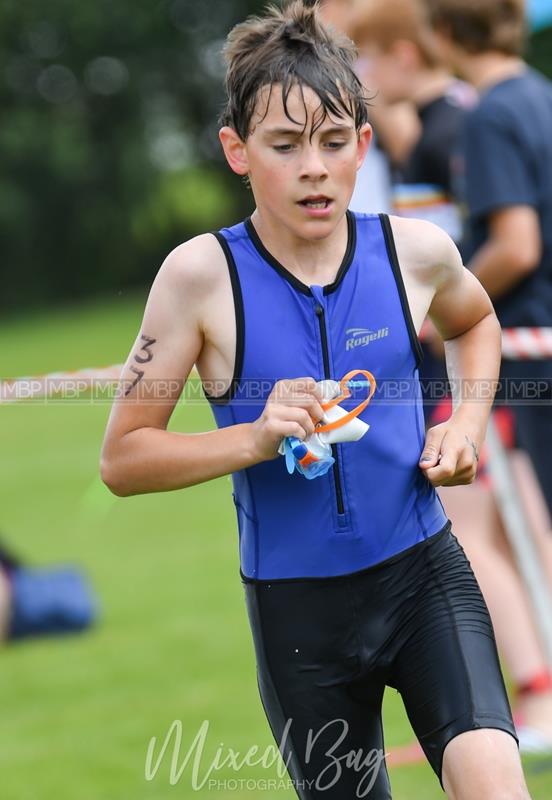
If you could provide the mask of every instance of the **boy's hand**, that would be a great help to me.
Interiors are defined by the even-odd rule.
[[[291,436],[304,440],[314,433],[315,423],[323,418],[324,413],[320,403],[322,399],[314,379],[309,377],[278,381],[274,386],[267,400],[263,413],[252,425],[253,447],[256,460],[261,461],[272,459],[278,455],[278,448],[283,438]]]
[[[480,447],[478,442],[469,434],[466,426],[459,422],[452,419],[427,430],[425,446],[420,460],[419,465],[433,486],[447,486],[462,485],[472,483],[476,474]]]

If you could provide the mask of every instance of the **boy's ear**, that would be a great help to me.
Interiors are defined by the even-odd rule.
[[[233,128],[226,126],[219,131],[219,138],[227,161],[231,169],[237,174],[243,176],[247,175],[249,171],[249,166],[245,144],[241,139]]]
[[[360,130],[358,135],[357,150],[357,170],[361,167],[372,140],[373,131],[370,124],[366,123]]]

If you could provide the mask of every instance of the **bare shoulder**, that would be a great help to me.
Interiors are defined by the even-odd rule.
[[[156,280],[168,284],[175,290],[179,292],[185,292],[187,296],[198,299],[213,289],[217,282],[224,277],[226,268],[226,259],[218,241],[212,234],[201,234],[179,245],[169,253],[160,269]]]
[[[455,244],[448,234],[436,225],[425,220],[391,216],[390,220],[399,262],[403,273],[407,273],[409,278],[423,285],[437,287],[461,275],[463,267],[461,257]]]
[[[212,307],[216,305],[225,285],[224,281],[229,282],[225,256],[216,238],[211,234],[203,234],[181,244],[169,253],[159,270],[151,288],[145,310],[143,324],[149,331],[157,331],[157,336],[151,332],[147,335],[154,338],[171,336],[178,338],[195,336],[197,349],[207,320],[212,314]]]

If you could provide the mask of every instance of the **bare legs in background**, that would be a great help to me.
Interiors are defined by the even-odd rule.
[[[483,480],[469,486],[438,489],[447,513],[453,524],[453,530],[466,551],[480,585],[491,614],[499,651],[508,672],[516,687],[525,686],[550,671],[535,622],[529,597],[513,557],[491,489]],[[535,534],[541,562],[549,577],[549,584],[552,588],[552,532],[547,511],[529,460],[522,451],[513,451],[510,456],[517,483]],[[552,748],[552,688],[520,693],[515,703],[514,712],[519,718],[521,727],[538,731]]]

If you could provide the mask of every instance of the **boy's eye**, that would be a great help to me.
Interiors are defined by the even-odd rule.
[[[285,144],[279,144],[273,145],[273,149],[277,152],[285,153],[293,151],[297,146],[293,143],[287,143]],[[327,149],[333,150],[337,150],[343,148],[346,144],[346,142],[338,140],[333,140],[325,142],[323,146]]]

